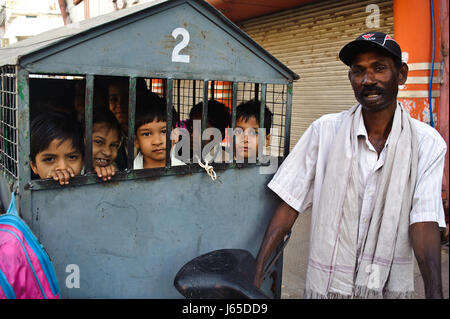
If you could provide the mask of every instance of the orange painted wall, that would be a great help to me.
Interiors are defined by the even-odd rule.
[[[407,64],[412,65],[418,63],[432,63],[432,39],[431,8],[430,1],[422,0],[394,0],[394,33],[396,41],[400,44],[403,52],[407,53]],[[429,114],[429,105],[428,92],[425,96],[413,98],[409,97],[401,97],[399,99],[409,111],[412,116],[424,122],[430,123]],[[440,50],[441,41],[440,30],[440,2],[435,0],[434,5],[435,33],[435,64],[440,62],[441,57]],[[399,91],[429,91],[429,83],[423,83],[419,84],[413,83],[408,83]],[[410,80],[415,77],[424,77],[429,78],[430,74],[430,70],[421,69],[415,70],[410,69],[409,76]],[[434,103],[433,116],[434,126],[437,128],[439,121],[439,106],[440,100],[437,96]],[[432,85],[432,90],[440,92],[440,84],[437,83]],[[441,70],[434,68],[433,77],[438,77]]]
[[[431,52],[432,38],[430,1],[424,0],[394,0],[394,29],[395,37],[401,46],[402,50],[410,53],[409,63],[422,62],[431,62]],[[440,1],[434,1],[434,8],[436,35],[436,48],[440,48]],[[436,57],[440,57],[440,53],[438,49]]]
[[[408,82],[415,77],[430,77],[430,70],[418,67],[417,63],[432,63],[432,31],[431,6],[430,1],[422,0],[394,0],[394,36],[404,52],[408,53],[407,64],[414,69],[409,71]],[[435,27],[435,64],[441,63],[441,52],[445,52],[444,57],[445,61],[444,72],[435,66],[433,77],[442,77],[442,85],[438,83],[432,85],[432,90],[437,94],[433,111],[434,126],[440,133],[449,145],[448,136],[449,119],[448,79],[448,0],[433,0]],[[426,97],[403,97],[399,99],[414,118],[429,123],[429,101],[427,92]],[[399,91],[406,92],[429,91],[429,83],[414,84],[408,83]],[[443,199],[448,199],[449,186],[448,175],[448,151],[447,153],[442,188]],[[448,205],[445,216],[448,222]],[[441,35],[441,27],[444,36]]]

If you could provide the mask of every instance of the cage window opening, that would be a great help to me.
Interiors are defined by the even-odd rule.
[[[197,103],[202,103],[201,122],[202,133],[207,127],[208,113],[212,110],[209,101],[213,100],[224,104],[228,109],[230,119],[229,128],[235,129],[236,123],[236,114],[233,114],[233,105],[236,109],[240,103],[252,100],[259,100],[273,113],[272,126],[279,129],[278,134],[271,132],[272,137],[269,149],[275,144],[280,154],[283,147],[286,110],[286,85],[277,85],[247,82],[228,82],[217,80],[209,80],[205,81],[199,80],[148,78],[121,77],[127,79],[128,91],[129,110],[127,123],[129,128],[127,138],[129,144],[127,150],[126,169],[132,169],[136,152],[133,145],[134,131],[133,127],[136,123],[136,110],[132,111],[133,97],[136,108],[138,96],[137,88],[143,79],[147,90],[166,98],[167,108],[167,140],[171,132],[178,127],[182,127],[183,123],[188,120],[192,109]],[[82,79],[83,86],[85,105],[84,116],[86,143],[91,146],[85,145],[85,169],[88,174],[93,172],[88,168],[93,167],[93,153],[89,164],[89,152],[92,151],[92,132],[94,123],[89,124],[98,106],[96,97],[97,91],[97,79],[102,76],[93,76],[92,89],[88,88],[86,77]],[[234,154],[234,140],[225,135],[221,143],[222,147],[231,147]],[[15,107],[2,107],[2,118],[11,121],[10,117],[12,113],[7,113],[10,108],[14,113]],[[3,133],[2,138],[2,145],[14,143],[14,139]],[[170,147],[167,147],[166,156],[166,168],[171,167]],[[47,77],[34,77],[35,80],[61,80],[49,76]],[[11,163],[8,154],[2,154],[2,163],[6,162]],[[264,112],[260,112],[261,117],[259,122],[260,128],[264,127]],[[8,124],[2,124],[2,131],[15,126]],[[2,90],[2,100],[9,95]],[[206,145],[202,140],[201,151]],[[171,145],[171,141],[166,141],[166,145]],[[173,115],[178,113],[178,119]],[[172,110],[177,113],[170,114]],[[87,107],[90,102],[92,107]],[[279,139],[274,143],[275,138]],[[168,105],[172,106],[171,110]]]
[[[16,116],[17,112],[16,99],[16,70],[14,66],[4,66],[0,68],[0,110],[1,108],[0,117],[0,147],[0,166],[6,177],[14,182],[18,180],[18,160],[17,125],[17,121]]]

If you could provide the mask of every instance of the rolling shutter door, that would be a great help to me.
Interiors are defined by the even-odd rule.
[[[393,35],[393,1],[336,1],[319,1],[299,7],[241,22],[240,27],[251,37],[275,57],[285,64],[295,72],[301,76],[294,84],[291,136],[291,149],[311,123],[324,114],[338,112],[349,108],[356,103],[347,75],[348,68],[338,59],[338,53],[344,45],[366,31],[380,31]],[[367,28],[366,19],[372,12],[366,12],[366,6],[377,4],[379,11],[379,28]]]

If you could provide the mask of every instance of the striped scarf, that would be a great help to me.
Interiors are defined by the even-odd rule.
[[[418,156],[418,149],[416,133],[409,114],[399,105],[396,110],[390,135],[389,145],[379,181],[370,224],[363,236],[361,252],[357,252],[357,244],[359,217],[358,204],[358,143],[357,139],[355,113],[359,104],[348,111],[330,149],[317,213],[311,225],[311,239],[305,291],[305,298],[412,298],[414,290],[413,267],[413,252],[409,237],[409,217],[417,174]]]

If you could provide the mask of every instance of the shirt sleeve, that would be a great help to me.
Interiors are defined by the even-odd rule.
[[[285,159],[268,185],[281,199],[298,212],[303,212],[312,205],[313,185],[314,181],[318,150],[319,140],[318,130],[315,122],[306,130],[289,155]]]
[[[421,148],[418,166],[418,175],[415,192],[413,198],[412,210],[410,214],[410,225],[419,222],[437,222],[440,228],[445,228],[446,226],[441,194],[442,186],[443,171],[444,167],[446,150],[446,143],[438,139],[431,140],[427,139],[420,143],[419,148]]]

